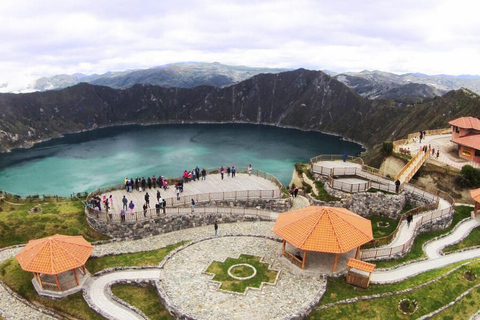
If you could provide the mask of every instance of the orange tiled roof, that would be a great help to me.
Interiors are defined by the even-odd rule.
[[[289,243],[300,249],[310,251],[314,251],[334,253],[345,253],[373,239],[372,229],[370,221],[344,208],[317,206],[311,206],[305,208],[281,214],[278,218],[273,229],[274,233],[286,240]]]
[[[353,268],[368,272],[372,272],[374,269],[376,265],[371,263],[366,262],[352,258],[350,258],[347,263],[347,266]]]
[[[94,247],[81,236],[67,236],[57,234],[53,236],[29,241],[27,245],[15,256],[23,270],[33,272],[48,274],[58,274],[84,265],[93,250]]]
[[[480,188],[478,189],[470,190],[471,197],[477,202],[480,202]]]
[[[454,143],[458,143],[457,144],[473,148],[477,150],[480,150],[480,136],[479,134],[473,135],[474,134],[470,135],[454,139],[450,140]]]
[[[448,123],[452,125],[452,126],[456,126],[460,128],[480,130],[480,120],[476,118],[472,117],[462,117],[453,120]]]

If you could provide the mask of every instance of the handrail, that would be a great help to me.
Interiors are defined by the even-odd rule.
[[[143,211],[138,211],[131,213],[129,212],[125,214],[125,219],[123,222],[120,213],[110,213],[108,214],[104,211],[86,210],[86,214],[91,218],[101,221],[112,223],[124,223],[128,224],[142,221],[146,221],[157,218],[179,216],[192,214],[191,208],[187,207],[166,207],[168,208],[158,210],[155,208],[147,209],[145,213]],[[271,220],[271,210],[256,209],[252,209],[241,207],[195,207],[195,214],[239,214],[249,216],[254,216]]]
[[[89,193],[87,197],[88,202],[93,196],[98,195],[112,191],[116,190],[125,189],[125,183],[118,183],[116,184],[110,185],[103,187],[101,187]],[[274,176],[264,171],[257,169],[253,169],[251,174],[271,181],[278,186],[281,191],[283,187],[281,182]],[[220,172],[219,171],[219,168],[210,168],[206,170],[208,175]],[[237,173],[248,173],[248,167],[237,167]],[[174,181],[179,180],[184,178],[180,177],[176,178],[165,178],[169,181]],[[228,166],[223,166],[226,167]]]

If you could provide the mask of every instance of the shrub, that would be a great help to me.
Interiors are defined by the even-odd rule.
[[[388,156],[392,154],[393,150],[393,142],[391,141],[385,141],[383,143],[381,151],[383,155]]]
[[[480,187],[480,169],[477,169],[470,165],[466,165],[462,167],[460,174],[456,178],[456,182],[459,186],[463,187],[472,188],[476,188]]]

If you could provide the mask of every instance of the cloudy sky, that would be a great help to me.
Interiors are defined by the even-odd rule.
[[[129,0],[46,0],[0,1],[0,85],[9,83],[2,91],[12,91],[24,88],[40,77],[58,74],[84,73],[89,74],[149,67],[185,61],[219,62],[225,64],[266,67],[303,68],[319,70],[346,71],[379,70],[397,73],[418,72],[429,74],[480,74],[480,20],[478,16],[480,2],[473,0],[392,0],[388,1],[358,0],[275,0],[199,1]]]

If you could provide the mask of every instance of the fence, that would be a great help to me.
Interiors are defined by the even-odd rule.
[[[404,179],[403,178],[402,184],[408,183],[409,181],[418,170],[423,164],[425,162],[429,155],[429,150],[426,152],[420,150],[402,169],[397,175],[394,180],[399,180],[405,172],[408,172],[408,173]],[[407,170],[411,170],[409,172]]]
[[[192,212],[190,207],[169,207],[167,208],[158,210],[155,208],[144,211],[130,213],[129,211],[125,215],[125,223],[132,223],[149,220],[161,217],[172,217],[191,214]],[[258,217],[267,219],[271,219],[271,210],[253,209],[249,209],[241,207],[195,207],[195,213],[200,215],[213,214],[232,214]],[[120,213],[107,213],[89,209],[86,212],[89,217],[101,221],[116,223],[121,223],[122,219]]]
[[[452,131],[451,127],[447,128],[438,129],[430,130],[425,130],[426,136],[436,135],[451,134],[452,132]],[[415,136],[416,137],[418,138],[419,134],[419,132],[415,133],[408,134],[407,138],[408,140],[412,140]]]
[[[361,251],[360,258],[362,260],[374,260],[380,258],[384,259],[406,254],[410,249],[417,234],[421,226],[431,222],[432,221],[452,214],[454,201],[452,197],[444,192],[437,189],[437,195],[433,195],[425,190],[422,192],[414,192],[417,194],[423,194],[428,197],[437,197],[438,200],[437,207],[441,200],[441,198],[448,203],[448,206],[442,209],[433,210],[428,214],[423,215],[421,219],[414,224],[414,231],[411,237],[404,244],[391,247],[383,247],[371,249],[365,249]],[[375,239],[382,241],[386,244],[390,243],[395,237],[398,231],[398,229],[404,217],[402,217],[396,230],[389,236],[385,237],[385,240]],[[428,210],[428,206],[423,207],[412,209],[413,213],[419,214],[425,210]],[[419,189],[409,185],[409,189],[414,189],[419,190]],[[433,206],[435,205],[428,205]]]

